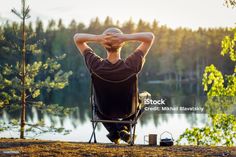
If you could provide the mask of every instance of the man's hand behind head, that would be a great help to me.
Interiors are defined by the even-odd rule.
[[[113,46],[118,46],[124,44],[124,36],[125,35],[116,33],[115,34],[111,34],[105,38],[110,41]]]
[[[124,41],[122,35],[123,34],[113,33],[107,33],[106,35],[105,33],[104,39],[102,43],[103,46],[109,51],[114,51],[120,48],[124,45]]]

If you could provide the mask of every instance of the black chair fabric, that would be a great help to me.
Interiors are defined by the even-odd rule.
[[[137,82],[137,77],[138,76],[134,75],[122,81],[113,81],[105,80],[97,75],[96,74],[92,74],[91,78],[92,78],[94,101],[95,105],[97,109],[104,117],[112,119],[118,119],[127,118],[133,115],[137,112]]]

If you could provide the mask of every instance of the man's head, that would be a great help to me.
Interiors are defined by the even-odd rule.
[[[105,35],[119,34],[123,34],[123,33],[119,28],[111,27],[107,29],[102,33]],[[106,49],[109,53],[114,53],[119,51],[119,50],[122,46],[123,45],[118,46],[114,46],[114,43],[110,42],[109,41],[107,45],[111,46],[108,48],[107,46]]]

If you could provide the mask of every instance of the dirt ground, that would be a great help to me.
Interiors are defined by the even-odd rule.
[[[91,144],[85,143],[53,141],[37,140],[32,140],[10,139],[0,139],[0,157],[7,157],[11,156],[18,157],[42,157],[46,156],[55,157],[90,157],[108,157],[112,156],[129,157],[187,157],[225,157],[227,156],[232,157],[236,157],[236,147],[230,147],[194,146],[175,146],[167,147],[153,146],[141,145],[129,146],[124,144],[120,145],[108,144]]]

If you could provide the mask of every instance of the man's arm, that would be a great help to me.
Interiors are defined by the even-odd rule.
[[[145,57],[151,47],[153,43],[154,39],[155,38],[153,33],[149,32],[140,32],[142,33],[125,34],[115,34],[111,36],[113,36],[111,40],[113,40],[113,43],[115,43],[119,44],[124,42],[133,41],[140,41],[141,43],[136,50],[138,50],[142,51],[142,52]]]
[[[137,33],[131,34],[126,35],[127,40],[130,41],[140,41],[141,43],[137,48],[136,50],[138,50],[142,51],[144,56],[146,56],[146,55],[149,51],[152,45],[155,38],[154,34],[150,32],[145,32],[141,33]]]
[[[86,44],[89,42],[93,42],[100,43],[104,42],[105,38],[104,40],[104,35],[100,35],[88,34],[82,33],[78,33],[74,35],[74,41],[81,54],[84,55],[84,50],[89,49],[87,48],[92,49]]]

